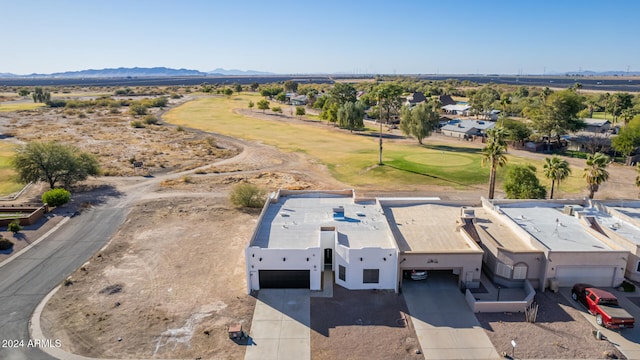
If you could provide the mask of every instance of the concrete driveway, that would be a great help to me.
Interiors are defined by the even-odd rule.
[[[311,358],[310,353],[310,291],[302,289],[261,289],[259,293],[251,326],[250,336],[251,340],[246,350],[245,360],[307,360]]]
[[[471,311],[457,285],[455,278],[450,275],[431,271],[426,281],[415,281],[407,280],[403,281],[402,291],[419,341],[426,359],[500,359],[500,357],[472,311]]]

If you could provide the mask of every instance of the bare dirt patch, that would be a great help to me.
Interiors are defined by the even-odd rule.
[[[402,297],[391,291],[378,291],[372,290],[350,291],[338,286],[334,286],[333,298],[311,297],[311,351],[313,359],[423,359],[423,355],[416,353],[420,346],[412,326],[406,305]]]
[[[516,353],[516,358],[540,359],[617,358],[625,358],[610,342],[595,339],[593,333],[594,327],[561,294],[548,291],[536,294],[535,299],[539,306],[537,321],[533,323],[526,322],[524,313],[480,313],[476,315],[482,326],[492,342],[498,353],[512,354],[511,340],[515,340],[517,344]]]

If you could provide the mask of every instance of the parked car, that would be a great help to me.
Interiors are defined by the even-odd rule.
[[[427,278],[427,271],[421,270],[415,271],[417,270],[413,270],[411,274],[411,279],[416,281],[421,280],[426,280]]]
[[[596,323],[601,326],[614,329],[633,328],[635,320],[632,315],[620,306],[615,295],[605,290],[599,289],[587,284],[583,284],[579,283],[574,285],[571,292],[573,300],[581,302],[591,314],[596,316]]]

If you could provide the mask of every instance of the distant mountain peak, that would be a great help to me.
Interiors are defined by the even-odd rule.
[[[48,74],[41,74],[17,75],[5,73],[0,73],[1,77],[51,78],[100,78],[147,77],[161,77],[184,76],[205,76],[208,74],[197,70],[183,69],[175,69],[164,67],[150,67],[152,68],[137,67],[130,68],[122,67],[118,68],[91,69],[76,71],[60,72]]]
[[[222,75],[240,76],[243,75],[273,75],[274,73],[269,72],[265,72],[253,70],[247,70],[245,71],[236,69],[232,69],[228,70],[221,68],[217,68],[213,70],[208,72],[208,74],[213,75],[213,74]]]

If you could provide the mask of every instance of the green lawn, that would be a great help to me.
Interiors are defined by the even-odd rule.
[[[338,130],[331,125],[317,126],[294,124],[283,121],[271,121],[248,117],[233,113],[233,108],[246,108],[250,99],[255,102],[261,98],[255,95],[243,94],[231,98],[209,97],[189,102],[170,111],[163,116],[165,121],[178,125],[195,128],[250,140],[258,140],[277,147],[285,151],[296,151],[303,152],[327,165],[335,178],[353,186],[369,185],[402,187],[409,189],[415,184],[451,185],[457,188],[487,184],[490,169],[481,166],[481,156],[478,148],[454,147],[449,145],[434,143],[429,139],[425,139],[425,146],[393,140],[384,140],[383,166],[378,166],[378,139],[374,130],[350,133]],[[573,176],[562,184],[562,191],[582,191],[584,187],[580,169],[573,169]],[[542,161],[518,158],[509,155],[509,164],[522,163],[529,163],[537,167],[539,177],[546,186],[550,184],[542,175]],[[507,169],[503,168],[498,170],[498,182],[502,180]]]
[[[14,170],[11,167],[10,161],[13,154],[14,145],[9,143],[0,141],[0,196],[10,194],[19,191],[23,185],[15,182],[12,180],[15,174]]]
[[[0,112],[11,112],[25,110],[33,110],[45,106],[45,104],[41,103],[26,102],[24,103],[10,103],[4,102],[6,103],[0,103]]]

